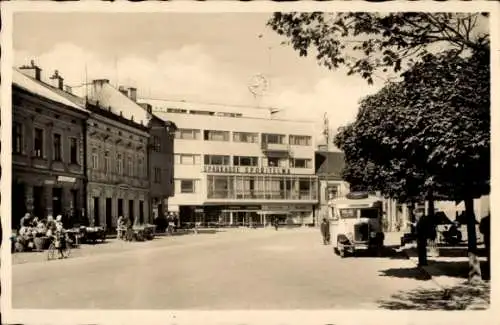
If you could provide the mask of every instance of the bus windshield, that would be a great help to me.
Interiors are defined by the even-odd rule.
[[[361,209],[361,213],[360,218],[378,218],[379,216],[379,210],[377,209]]]
[[[339,211],[341,218],[346,219],[358,218],[357,217],[357,209],[349,208],[345,208],[347,209],[339,209]]]

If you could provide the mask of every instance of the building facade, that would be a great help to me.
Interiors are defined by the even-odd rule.
[[[344,166],[344,156],[342,152],[333,151],[326,149],[320,149],[315,153],[316,171],[319,183],[319,191],[318,196],[319,200],[318,204],[315,208],[315,225],[318,226],[323,218],[329,218],[328,209],[328,203],[330,200],[344,196],[349,193],[349,184],[342,179],[341,173]]]
[[[197,222],[208,223],[215,222],[230,225],[265,225],[276,219],[284,223],[303,224],[312,223],[313,209],[318,200],[318,183],[314,171],[314,124],[309,122],[272,119],[269,110],[261,109],[179,102],[149,101],[155,114],[165,120],[173,121],[179,127],[175,133],[174,150],[174,196],[168,200],[168,210],[179,215],[181,223]]]
[[[173,170],[174,152],[174,141],[176,125],[170,121],[165,121],[152,114],[152,107],[148,104],[141,104],[151,115],[152,117],[148,126],[149,134],[149,143],[148,148],[149,166],[150,196],[152,215],[153,220],[158,217],[164,217],[167,211],[165,203],[168,202],[168,198],[174,195],[174,174]]]
[[[84,164],[85,122],[89,113],[83,108],[75,104],[53,91],[57,88],[41,81],[41,69],[32,62],[32,65],[13,70],[12,99],[12,111],[13,115],[12,136],[12,226],[17,228],[22,216],[27,212],[39,218],[44,218],[50,215],[55,216],[61,214],[65,223],[70,225],[79,221],[85,213],[85,173]],[[54,78],[58,82],[57,87],[62,87],[62,78]]]
[[[110,85],[108,80],[94,80],[88,92],[87,109],[91,112],[87,124],[87,143],[86,148],[88,177],[87,192],[88,220],[91,225],[103,226],[110,230],[116,228],[118,216],[127,217],[136,224],[151,222],[150,211],[148,158],[148,148],[149,134],[147,126],[150,119],[147,112],[133,100],[136,90],[130,87],[128,95]]]

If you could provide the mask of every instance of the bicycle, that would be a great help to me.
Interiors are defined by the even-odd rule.
[[[61,235],[56,235],[54,238],[53,236],[47,252],[47,260],[51,260],[55,259],[56,255],[58,252],[62,254],[62,258],[66,258],[70,256],[71,254],[71,242],[67,236],[62,237],[61,239]],[[63,247],[61,251],[58,246],[62,245]],[[58,244],[56,243],[59,242]]]

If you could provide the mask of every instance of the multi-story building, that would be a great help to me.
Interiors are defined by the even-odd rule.
[[[165,216],[166,208],[165,202],[167,202],[169,197],[173,196],[174,192],[173,158],[174,152],[174,138],[176,129],[176,125],[170,121],[164,121],[153,114],[151,105],[147,104],[141,104],[151,115],[151,119],[149,125],[149,143],[148,147],[150,188],[149,195],[150,195],[152,215],[153,219],[160,216]]]
[[[314,125],[310,122],[273,119],[271,111],[262,109],[191,103],[147,100],[156,115],[165,120],[173,121],[178,128],[175,134],[174,151],[174,184],[175,192],[168,202],[168,210],[179,214],[181,223],[197,221],[210,222],[219,222],[235,225],[264,225],[277,218],[284,222],[299,224],[312,223],[313,209],[318,200],[318,184],[314,166]]]
[[[50,80],[55,82],[55,88],[42,81],[41,69],[31,61],[31,65],[13,70],[12,94],[12,111],[13,115],[12,134],[12,227],[18,227],[20,219],[26,211],[37,217],[42,218],[52,215],[63,215],[65,222],[70,224],[77,221],[85,212],[85,190],[84,147],[85,125],[88,113],[83,107],[75,104],[53,90],[63,88],[63,79],[55,74]]]
[[[87,109],[91,112],[87,124],[87,168],[88,172],[87,199],[89,218],[91,224],[105,226],[109,229],[116,227],[117,218],[121,216],[128,217],[135,223],[151,222],[150,217],[148,155],[148,143],[149,139],[148,124],[151,116],[146,110],[135,102],[136,94],[136,89],[130,87],[126,94],[110,85],[109,80],[103,79],[93,81],[87,90]]]

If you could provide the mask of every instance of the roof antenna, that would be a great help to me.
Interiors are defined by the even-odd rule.
[[[88,97],[88,75],[87,62],[85,62],[85,93],[86,103],[87,105]]]

